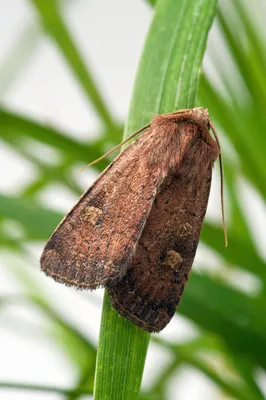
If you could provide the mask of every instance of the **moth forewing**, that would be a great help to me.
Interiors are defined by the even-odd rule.
[[[57,281],[76,287],[93,289],[104,284],[108,281],[117,281],[126,271],[131,259],[137,242],[140,236],[160,184],[162,175],[162,169],[160,159],[155,167],[151,169],[152,150],[155,138],[152,129],[149,129],[116,158],[113,162],[101,175],[88,191],[83,194],[77,203],[59,225],[52,235],[45,247],[41,259],[41,269],[48,275],[52,277]]]

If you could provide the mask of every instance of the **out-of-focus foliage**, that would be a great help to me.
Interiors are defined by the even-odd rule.
[[[241,0],[232,0],[219,8],[216,22],[228,55],[224,55],[214,43],[210,43],[207,54],[215,69],[218,83],[205,72],[202,76],[198,96],[198,104],[207,107],[221,137],[224,160],[229,247],[225,249],[222,239],[222,227],[212,221],[206,221],[201,240],[220,258],[220,268],[214,272],[192,273],[178,312],[197,324],[199,332],[196,338],[184,342],[170,343],[155,336],[153,340],[165,350],[170,350],[172,357],[150,389],[141,395],[143,399],[167,399],[168,382],[176,371],[185,364],[197,369],[207,376],[224,392],[233,398],[249,400],[265,398],[257,379],[258,372],[266,369],[266,267],[243,206],[243,192],[239,188],[240,179],[250,185],[264,203],[266,198],[266,51],[265,32],[261,32],[252,13]],[[65,186],[76,195],[80,194],[80,188],[68,171],[79,162],[89,162],[106,152],[105,142],[117,144],[121,137],[121,128],[116,122],[111,109],[102,98],[88,69],[84,64],[64,23],[60,7],[56,2],[49,2],[50,8],[40,0],[31,0],[31,4],[37,12],[40,28],[36,29],[40,36],[42,26],[62,53],[99,117],[104,128],[99,140],[85,144],[69,137],[66,132],[60,132],[7,109],[0,108],[0,139],[33,164],[38,172],[37,177],[17,197],[2,193],[0,197],[0,230],[2,250],[14,252],[27,259],[26,245],[28,241],[46,240],[62,216],[58,213],[41,205],[38,195],[52,182]],[[29,390],[47,390],[65,394],[70,399],[78,398],[79,394],[92,392],[96,350],[88,338],[61,317],[35,281],[29,278],[27,271],[13,268],[13,272],[21,286],[21,294],[18,298],[0,297],[0,307],[17,303],[40,309],[64,339],[60,341],[62,351],[66,353],[79,372],[79,378],[74,388],[63,389],[25,384]],[[49,166],[29,150],[32,140],[48,145],[58,153],[60,162]],[[252,282],[257,281],[257,289],[240,290],[237,281],[240,272],[246,274]],[[23,228],[19,237],[5,228],[9,220],[15,220]],[[18,47],[28,49],[28,35],[22,36]],[[0,387],[19,385],[0,381]],[[100,170],[107,164],[104,160],[95,167]],[[16,74],[20,68],[13,68],[12,73]],[[228,58],[233,67],[228,67]]]

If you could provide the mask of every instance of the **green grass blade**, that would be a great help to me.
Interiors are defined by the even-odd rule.
[[[66,154],[68,158],[77,161],[82,161],[86,164],[96,159],[102,155],[104,151],[104,144],[108,140],[116,140],[113,136],[113,131],[107,131],[101,139],[91,143],[89,145],[71,138],[71,136],[68,132],[64,132],[49,126],[40,124],[36,121],[24,116],[14,113],[4,108],[0,108],[0,137],[8,143],[12,143],[13,146],[21,147],[24,138],[28,138],[33,139],[50,146]],[[105,159],[95,165],[98,169],[103,168],[107,165],[108,161]]]
[[[206,275],[200,275],[193,272],[191,275],[183,297],[178,308],[178,312],[189,318],[205,329],[221,337],[233,354],[245,357],[250,360],[256,365],[261,365],[264,369],[266,366],[265,356],[266,350],[266,342],[264,310],[264,305],[257,299],[253,299],[242,293],[238,292],[234,289],[211,278]]]
[[[246,354],[251,358],[264,365],[262,348],[266,350],[266,337],[264,333],[266,330],[263,305],[257,300],[240,293],[235,290],[215,281],[209,277],[192,273],[178,311],[190,318],[205,329],[221,335],[231,349],[237,353]],[[56,225],[62,218],[62,214],[37,206],[31,202],[1,195],[0,200],[0,214],[8,218],[12,218],[23,224],[27,238],[38,238],[43,239],[48,237]],[[102,334],[107,334],[106,342],[111,347],[116,341],[115,337],[119,337],[121,342],[125,343],[127,337],[120,337],[121,331],[125,332],[128,327],[128,351],[132,350],[131,337],[131,328],[142,337],[145,333],[120,317],[109,305],[106,300],[102,325]],[[258,275],[263,273],[263,265],[260,260],[260,270],[258,267],[259,259],[254,263],[256,255],[249,254],[250,249],[245,253],[242,245],[243,263],[247,260],[248,264],[243,266],[252,271],[252,263]],[[222,241],[217,239],[212,243],[213,238],[218,235],[222,237],[222,229],[215,230],[210,224],[205,224],[206,233],[203,237],[213,248],[216,242],[223,246]],[[230,245],[232,251],[228,257],[230,262],[239,261],[237,257],[238,251],[237,242]],[[243,318],[246,322],[244,327],[240,324]],[[98,359],[102,357],[100,348]],[[110,319],[106,309],[111,313]],[[110,379],[110,373],[105,372]],[[115,323],[117,318],[117,326]]]
[[[41,239],[45,240],[49,237],[56,226],[60,221],[62,216],[60,213],[50,210],[41,207],[31,201],[23,200],[15,197],[0,195],[0,215],[8,219],[13,219],[22,224],[27,239],[34,239],[36,240]]]
[[[188,2],[184,0],[161,0],[156,4],[155,15],[145,45],[136,80],[125,131],[124,138],[128,137],[131,133],[149,121],[154,113],[170,112],[178,108],[184,108],[193,107],[197,88],[200,67],[206,45],[207,35],[216,11],[216,0],[195,0]],[[95,384],[95,400],[137,399],[143,371],[149,335],[118,315],[111,307],[106,294],[104,302],[97,360]]]
[[[250,388],[244,386],[243,381],[237,384],[226,380],[215,371],[215,368],[210,367],[207,362],[203,361],[198,355],[197,353],[191,351],[184,346],[179,344],[172,344],[163,340],[156,340],[156,337],[154,341],[168,348],[168,349],[171,354],[175,354],[177,363],[186,364],[192,367],[196,368],[200,371],[210,379],[225,393],[234,398],[241,400],[261,400],[261,398],[254,394],[248,389]]]
[[[44,289],[42,287],[27,268],[23,264],[19,266],[17,262],[13,262],[9,269],[20,285],[25,294],[1,299],[2,305],[8,306],[6,305],[28,306],[35,308],[47,317],[50,324],[46,332],[50,337],[59,346],[78,369],[89,368],[88,379],[90,379],[90,386],[88,380],[86,386],[91,388],[92,386],[95,367],[96,351],[90,339],[86,336],[72,323],[66,319],[61,314],[56,308]]]
[[[101,332],[98,350],[96,368],[94,396],[95,400],[100,399],[105,400],[118,399],[138,399],[143,367],[145,362],[146,354],[149,342],[149,334],[141,330],[118,315],[116,311],[112,309],[107,295],[105,293],[101,326]]]
[[[62,132],[51,127],[40,124],[36,121],[30,119],[21,115],[11,112],[2,108],[0,110],[0,136],[4,138],[11,136],[15,138],[22,138],[24,135],[28,137],[49,145],[57,149],[63,150],[71,154],[71,153],[79,159],[88,159],[88,152],[89,148],[85,145],[71,138],[67,132]]]
[[[93,79],[88,67],[83,60],[69,32],[60,12],[59,7],[55,0],[50,0],[49,2],[41,0],[30,0],[38,12],[42,23],[44,27],[57,44],[62,53],[72,70],[89,100],[94,106],[99,115],[108,128],[116,129],[116,125],[107,106],[100,93]]]
[[[216,1],[185,2],[180,0],[176,2],[166,1],[157,2],[155,10],[156,16],[151,27],[140,63],[139,69],[131,103],[130,111],[127,121],[125,137],[148,122],[155,113],[161,113],[170,112],[177,109],[193,107],[197,90],[200,67],[206,44],[208,29],[212,21],[216,5]]]
[[[266,177],[266,169],[264,161],[266,154],[265,149],[266,149],[264,136],[262,134],[260,141],[263,142],[259,145],[254,146],[254,136],[249,133],[251,132],[260,131],[256,126],[256,119],[254,115],[252,115],[250,109],[245,110],[240,116],[236,111],[221,95],[219,91],[209,79],[207,76],[202,76],[199,95],[201,105],[208,107],[211,116],[214,121],[219,123],[219,126],[223,128],[237,152],[241,163],[241,169],[243,172],[252,182],[258,189],[265,198],[266,196],[266,191],[264,182]],[[262,125],[260,129],[261,130],[265,127]]]
[[[238,169],[234,163],[230,163],[225,157],[223,159],[224,173],[228,197],[231,210],[230,223],[230,235],[232,232],[232,235],[240,238],[248,242],[250,247],[254,250],[254,245],[252,236],[250,231],[243,211],[241,207],[239,195],[237,188],[237,181],[239,174]]]
[[[1,78],[0,85],[0,98],[13,86],[16,79],[24,72],[25,68],[29,62],[36,48],[36,46],[41,37],[40,30],[37,24],[30,24],[22,31],[16,41],[8,51],[7,55],[0,65],[0,74]]]
[[[148,3],[153,7],[156,5],[157,1],[158,0],[146,0],[147,2]]]
[[[236,265],[249,271],[253,273],[262,278],[265,283],[266,281],[266,272],[265,263],[250,244],[250,243],[246,238],[238,237],[233,233],[231,236],[230,229],[228,233],[230,238],[230,246],[225,248],[223,240],[223,231],[222,227],[219,227],[205,221],[202,231],[201,236],[201,240],[207,244],[211,248],[221,255],[228,263],[232,265]]]
[[[241,74],[244,79],[244,81],[248,88],[250,93],[252,93],[259,107],[264,103],[263,101],[265,97],[265,88],[257,85],[258,81],[262,78],[265,83],[265,74],[259,72],[260,69],[265,67],[261,67],[261,59],[256,57],[256,52],[249,53],[246,49],[243,39],[245,38],[245,34],[240,34],[240,40],[238,35],[233,27],[234,21],[231,21],[231,17],[228,17],[228,11],[225,16],[223,12],[219,12],[217,18],[224,36],[225,36],[228,47],[232,54],[234,62],[237,64],[237,69]],[[254,37],[250,37],[251,32],[249,32],[248,41],[254,39]],[[246,22],[243,19],[244,16],[242,11],[242,22]],[[240,10],[239,6],[236,11],[239,12]],[[252,56],[252,59],[249,58]]]
[[[88,389],[84,389],[80,388],[79,390],[75,390],[71,389],[63,388],[52,386],[43,385],[27,384],[14,382],[10,382],[0,381],[0,389],[10,389],[20,391],[18,392],[23,393],[27,391],[31,392],[52,393],[65,396],[74,395],[88,395],[92,394]]]

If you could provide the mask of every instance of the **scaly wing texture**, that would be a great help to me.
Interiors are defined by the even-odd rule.
[[[104,171],[90,189],[82,195],[78,202],[60,224],[51,237],[44,250],[41,259],[41,269],[48,275],[60,282],[82,288],[95,288],[110,280],[114,280],[122,276],[131,260],[135,246],[140,236],[160,184],[162,170],[160,161],[151,168],[150,149],[153,145],[154,133],[150,128],[114,160],[112,164]]]
[[[205,214],[209,195],[213,164],[219,153],[219,148],[214,142],[212,146],[205,142],[201,136],[200,128],[196,124],[182,123],[179,127],[178,135],[181,143],[185,143],[183,150],[183,156],[179,153],[174,167],[162,184],[154,202],[145,226],[136,248],[131,264],[122,280],[114,285],[110,282],[107,286],[112,305],[123,315],[142,328],[149,331],[159,331],[165,327],[173,316],[182,294],[194,259]]]

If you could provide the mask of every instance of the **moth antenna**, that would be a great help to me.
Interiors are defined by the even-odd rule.
[[[120,148],[129,141],[133,138],[138,134],[150,127],[150,124],[148,124],[141,128],[119,144],[97,159],[88,164],[81,169],[81,171],[82,171],[91,166],[95,164],[103,159],[115,151]]]
[[[221,201],[222,217],[223,229],[224,233],[225,247],[229,246],[228,245],[228,241],[226,224],[225,220],[224,201],[224,182],[223,165],[221,152],[221,148],[217,133],[215,128],[212,122],[210,120],[209,122],[214,135],[216,141],[220,150],[219,159],[220,172],[221,190]]]

